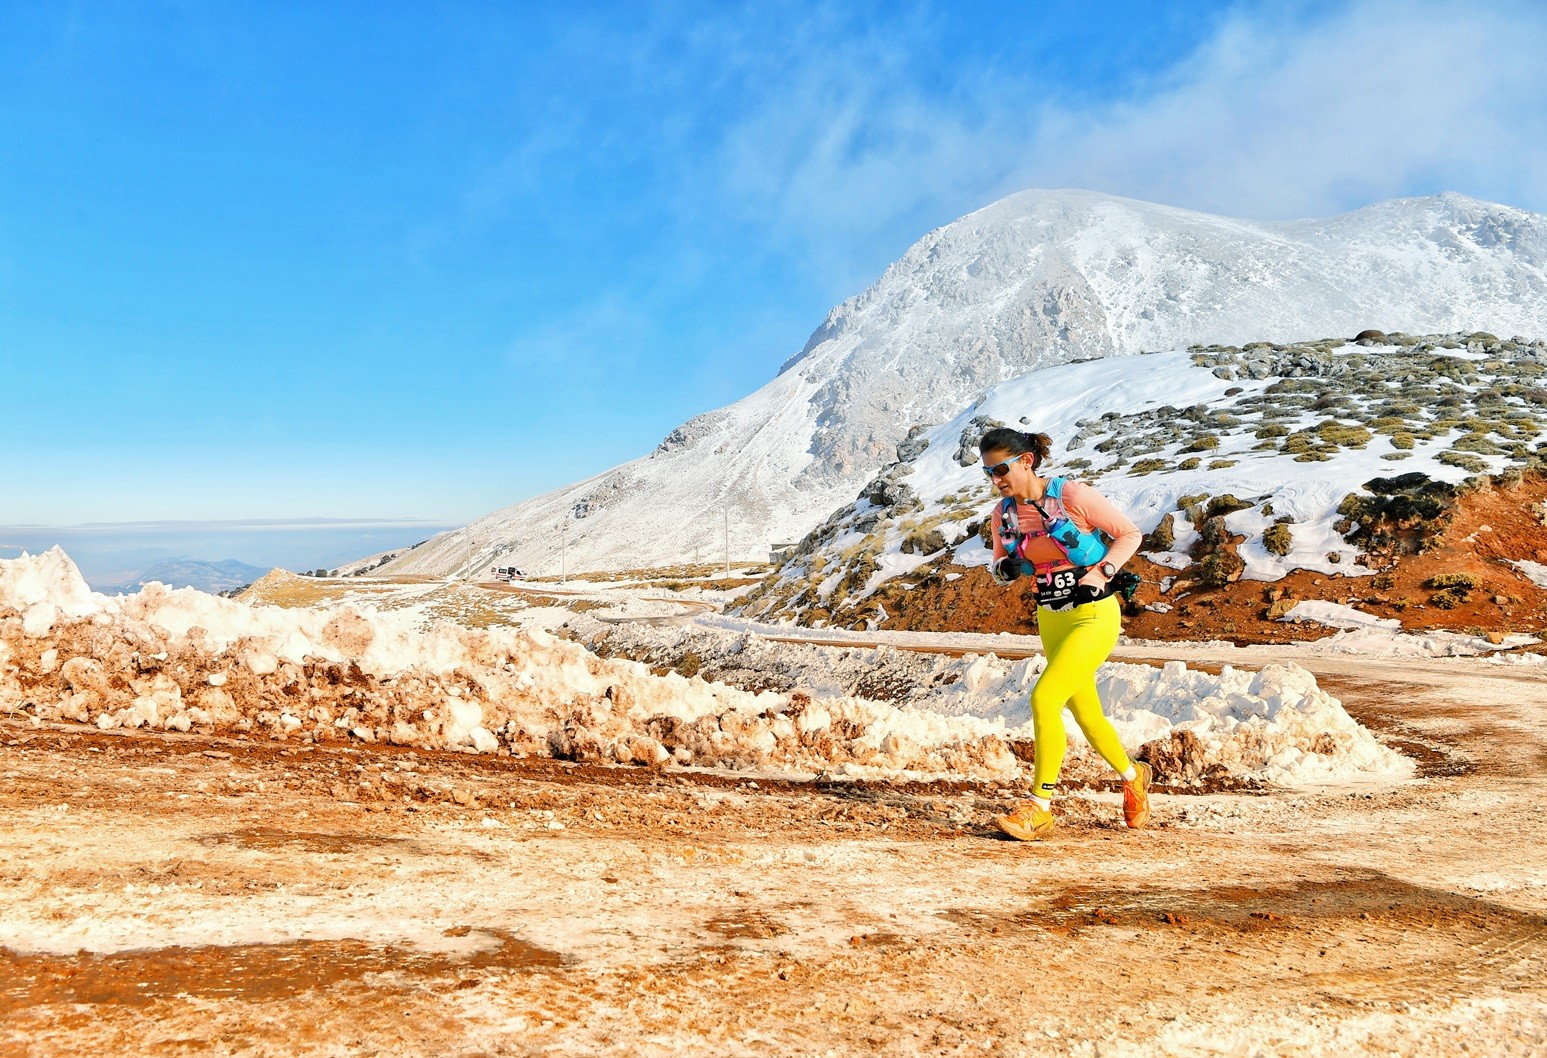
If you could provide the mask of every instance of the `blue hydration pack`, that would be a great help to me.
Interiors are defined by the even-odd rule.
[[[1089,568],[1101,562],[1108,553],[1107,543],[1096,530],[1081,530],[1062,508],[1061,494],[1067,479],[1063,477],[1050,478],[1044,498],[1059,501],[1060,515],[1053,517],[1035,500],[1030,501],[1043,517],[1046,527],[1045,532],[1022,533],[1018,524],[1017,505],[1014,497],[1007,497],[1000,503],[1000,525],[1007,552],[1020,558],[1023,568],[1035,571],[1035,564],[1025,558],[1021,548],[1026,539],[1044,535],[1048,536],[1074,565]]]

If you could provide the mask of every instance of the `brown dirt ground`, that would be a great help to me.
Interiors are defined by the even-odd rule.
[[[1249,796],[1158,796],[1153,830],[1124,831],[1111,794],[1063,798],[1057,840],[1029,846],[997,839],[988,820],[1020,790],[964,784],[850,786],[372,747],[287,748],[275,743],[0,722],[0,902],[0,1054],[11,1055],[1051,1054],[1539,1054],[1547,1050],[1547,825],[1542,822],[1547,731],[1529,680],[1469,663],[1362,670],[1349,661],[1323,677],[1383,737],[1427,750],[1426,778],[1411,783]]]

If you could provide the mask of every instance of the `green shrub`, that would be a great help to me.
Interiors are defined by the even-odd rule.
[[[1200,583],[1208,587],[1221,587],[1238,578],[1245,567],[1244,561],[1231,550],[1220,549],[1209,553],[1199,564],[1198,569]]]
[[[1374,434],[1363,426],[1346,424],[1330,419],[1319,424],[1315,429],[1316,435],[1328,444],[1352,448],[1363,448],[1368,444]]]
[[[1210,470],[1226,469],[1235,465],[1240,461],[1232,459],[1212,460],[1207,468]]]
[[[1285,426],[1279,423],[1268,423],[1261,426],[1255,431],[1254,436],[1259,439],[1267,439],[1285,436],[1289,434],[1289,429]]]
[[[899,548],[904,553],[923,555],[933,554],[945,548],[946,542],[940,529],[928,526],[921,526],[905,532]]]
[[[1269,552],[1281,556],[1286,555],[1292,547],[1292,532],[1287,524],[1275,523],[1267,528],[1263,535],[1264,546]]]
[[[1212,450],[1219,447],[1220,441],[1218,435],[1206,434],[1196,438],[1181,451],[1188,452],[1200,452]]]
[[[1155,528],[1145,538],[1144,550],[1156,552],[1167,552],[1173,549],[1175,541],[1175,534],[1173,516],[1168,513],[1163,515]]]
[[[1469,591],[1477,586],[1476,578],[1466,573],[1439,574],[1424,582],[1425,587],[1436,589],[1460,589]]]
[[[1402,450],[1411,450],[1414,446],[1415,440],[1412,432],[1400,431],[1391,435],[1390,440],[1390,444],[1392,448]]]
[[[1231,494],[1223,494],[1209,500],[1205,508],[1205,517],[1213,518],[1249,508],[1255,505],[1251,502],[1242,500]]]
[[[1437,458],[1440,463],[1457,467],[1471,472],[1480,474],[1487,471],[1488,465],[1485,461],[1475,456],[1451,451],[1447,451],[1440,454]]]
[[[1177,469],[1184,471],[1196,469],[1200,465],[1201,461],[1198,457],[1189,457],[1183,460],[1177,465]]]
[[[1452,450],[1470,452],[1482,454],[1500,454],[1504,451],[1484,434],[1475,432],[1461,437],[1452,442]]]
[[[1223,516],[1208,517],[1206,514],[1201,527],[1202,541],[1204,546],[1211,549],[1218,548],[1229,540],[1230,534],[1224,523]]]
[[[1145,458],[1135,462],[1130,469],[1130,474],[1140,476],[1165,469],[1170,465],[1167,460],[1158,458]]]

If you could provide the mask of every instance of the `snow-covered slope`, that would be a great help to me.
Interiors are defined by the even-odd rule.
[[[1046,431],[1055,441],[1047,472],[1094,482],[1148,534],[1162,526],[1171,546],[1144,555],[1159,565],[1185,569],[1199,559],[1200,526],[1215,513],[1239,544],[1239,575],[1273,581],[1293,569],[1366,576],[1355,526],[1362,513],[1344,502],[1374,479],[1393,479],[1389,494],[1547,463],[1547,342],[1495,338],[1488,334],[1398,336],[1388,344],[1357,345],[1336,339],[1289,346],[1203,347],[1042,369],[997,386],[951,421],[917,436],[907,458],[891,465],[858,500],[834,512],[745,604],[748,615],[850,624],[857,618],[885,619],[878,591],[895,578],[988,564],[978,529],[996,499],[982,473],[975,441],[992,425]],[[1521,540],[1517,561],[1530,558],[1532,545]]]
[[[893,455],[912,426],[948,422],[990,387],[1036,369],[1081,359],[1209,343],[1308,340],[1375,327],[1416,333],[1484,329],[1503,335],[1547,333],[1547,217],[1450,194],[1387,202],[1332,219],[1269,224],[1236,220],[1080,191],[1030,191],[1014,195],[926,235],[865,292],[839,306],[771,382],[741,401],[691,420],[673,431],[654,452],[601,475],[496,512],[396,559],[383,572],[450,573],[507,562],[538,573],[558,572],[563,547],[570,569],[615,569],[719,559],[725,550],[726,514],[733,558],[762,558],[773,544],[795,540],[844,503]]]

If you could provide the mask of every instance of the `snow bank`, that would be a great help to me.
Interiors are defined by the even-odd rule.
[[[1259,672],[1240,672],[1227,665],[1219,676],[1188,669],[1181,661],[1160,667],[1109,662],[1098,673],[1098,687],[1126,748],[1140,749],[1170,781],[1234,779],[1293,785],[1369,776],[1411,774],[1411,762],[1385,747],[1347,714],[1339,701],[1318,688],[1313,674],[1295,665],[1271,665]],[[569,626],[600,638],[603,648],[661,667],[685,661],[708,678],[787,691],[803,688],[811,694],[883,696],[902,707],[885,730],[901,739],[915,737],[910,725],[920,716],[940,716],[1003,739],[1019,750],[1034,739],[1028,697],[1046,662],[1042,656],[1012,662],[984,652],[957,657],[883,648],[842,648],[775,642],[752,633],[710,628],[665,629],[634,625],[602,630],[578,617]],[[1109,771],[1088,746],[1071,719],[1068,775],[1074,779],[1109,777]]]
[[[1426,657],[1460,657],[1494,653],[1536,643],[1536,636],[1520,633],[1499,636],[1497,642],[1484,637],[1441,630],[1410,633],[1403,631],[1398,619],[1377,617],[1349,606],[1319,600],[1303,600],[1295,604],[1280,620],[1292,622],[1312,622],[1341,629],[1337,635],[1299,646],[1312,647],[1319,653],[1347,653]]]
[[[1386,747],[1348,715],[1339,701],[1319,688],[1312,673],[1293,664],[1267,666],[1259,672],[1239,671],[1227,665],[1218,676],[1190,669],[1178,660],[1159,667],[1111,662],[1099,669],[1097,683],[1103,702],[1126,747],[1142,746],[1159,773],[1172,780],[1247,779],[1282,785],[1300,785],[1366,776],[1411,774],[1412,763]],[[1040,656],[1011,663],[988,655],[961,659],[963,678],[931,694],[928,705],[945,713],[1000,717],[1012,739],[1033,738],[1028,698],[1046,660]],[[1073,722],[1068,724],[1072,741],[1079,740],[1084,757],[1097,764]]]
[[[0,563],[0,709],[38,719],[70,719],[102,727],[215,731],[310,741],[359,740],[474,752],[526,752],[575,759],[875,777],[1013,777],[1031,732],[1025,699],[1042,659],[1007,664],[990,655],[953,659],[880,652],[838,665],[819,647],[790,647],[805,681],[792,677],[783,646],[721,633],[705,634],[705,651],[763,652],[751,670],[775,675],[754,691],[671,672],[658,676],[640,661],[603,657],[541,630],[471,629],[444,622],[418,629],[416,616],[347,606],[331,609],[260,607],[154,584],[135,595],[110,598],[90,593],[68,557],[57,550]],[[1102,669],[1103,692],[1127,744],[1146,747],[1162,775],[1178,780],[1228,777],[1290,783],[1408,771],[1407,762],[1377,743],[1302,671],[1292,666],[1210,677],[1175,662],[1164,669],[1111,664]],[[1091,764],[1076,735],[1070,777]],[[857,697],[859,688],[893,700]]]
[[[154,584],[135,595],[110,598],[90,593],[68,556],[58,550],[0,563],[0,710],[121,728],[215,731],[311,741],[358,740],[482,752],[499,750],[654,765],[670,762],[743,769],[821,772],[853,764],[871,773],[1005,777],[1017,767],[1009,747],[983,723],[953,723],[936,716],[911,717],[885,704],[850,698],[811,699],[801,694],[755,693],[674,674],[657,676],[637,662],[605,659],[541,630],[471,629],[444,622],[418,629],[419,615],[347,606],[331,610],[260,607]],[[887,737],[905,728],[910,741]]]

